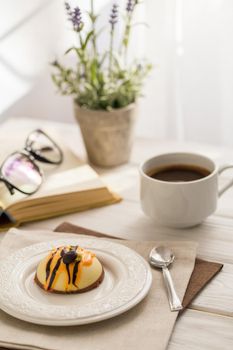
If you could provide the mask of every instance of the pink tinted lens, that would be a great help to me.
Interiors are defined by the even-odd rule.
[[[29,194],[34,192],[38,189],[41,184],[42,180],[41,174],[40,174],[38,169],[34,163],[25,155],[18,153],[16,153],[7,158],[2,167],[2,174],[7,181],[22,191]]]

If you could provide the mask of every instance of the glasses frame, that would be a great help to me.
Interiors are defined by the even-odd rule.
[[[33,131],[27,136],[25,143],[25,147],[20,151],[16,151],[7,156],[2,163],[0,167],[0,182],[3,182],[9,191],[12,196],[14,194],[16,190],[26,195],[31,195],[35,193],[36,193],[43,183],[44,177],[43,171],[40,168],[36,163],[35,161],[38,161],[43,163],[50,164],[58,165],[62,163],[63,159],[63,153],[62,151],[55,141],[42,130],[41,129],[37,129]],[[15,155],[16,154],[22,155],[25,157],[32,163],[41,177],[41,183],[37,188],[35,191],[29,193],[22,190],[13,184],[8,181],[2,174],[2,170],[4,166],[4,165],[9,158]],[[38,152],[32,149],[28,143],[31,135],[36,132],[38,132],[44,135],[57,149],[61,158],[57,161],[51,161],[48,159],[39,154],[39,149]]]

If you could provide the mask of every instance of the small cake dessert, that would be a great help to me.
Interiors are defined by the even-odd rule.
[[[38,265],[35,277],[35,281],[38,285],[40,287],[46,291],[50,292],[67,294],[74,293],[80,293],[88,291],[98,286],[102,282],[104,275],[103,267],[99,260],[96,258],[95,254],[78,246],[62,246],[51,251]]]

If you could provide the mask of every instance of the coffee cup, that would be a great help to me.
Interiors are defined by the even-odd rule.
[[[218,198],[233,184],[232,180],[219,190],[218,183],[219,175],[225,170],[232,167],[232,165],[226,165],[219,168],[215,162],[210,158],[200,154],[190,153],[167,153],[158,155],[143,162],[140,167],[140,193],[141,205],[144,213],[162,225],[174,228],[183,228],[195,226],[201,223],[216,210]]]

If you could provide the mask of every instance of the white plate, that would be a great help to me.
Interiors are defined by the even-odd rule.
[[[149,265],[142,257],[129,248],[119,244],[105,240],[96,238],[79,238],[77,239],[66,239],[49,242],[45,242],[26,247],[17,251],[1,262],[0,271],[0,308],[4,311],[13,316],[22,320],[38,324],[63,326],[66,325],[80,325],[99,321],[113,317],[126,311],[138,304],[147,294],[151,285],[152,277]],[[77,245],[94,251],[104,266],[105,273],[104,280],[97,288],[82,294],[66,295],[61,295],[48,293],[39,288],[34,281],[34,278],[37,265],[41,259],[47,255],[50,249],[63,245]]]

